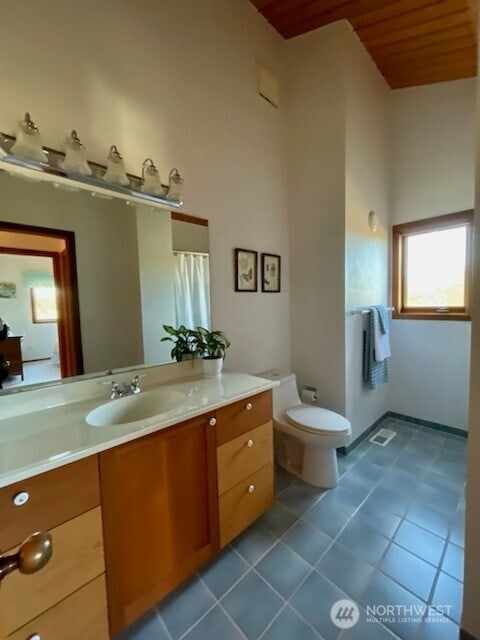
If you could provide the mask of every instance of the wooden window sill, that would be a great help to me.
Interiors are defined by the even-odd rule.
[[[471,321],[471,315],[463,313],[439,313],[431,312],[433,313],[425,312],[397,312],[392,313],[392,319],[419,320],[451,321]]]

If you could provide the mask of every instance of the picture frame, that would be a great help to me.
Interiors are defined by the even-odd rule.
[[[0,298],[10,299],[18,297],[17,296],[16,284],[12,282],[6,282],[2,281],[0,284]]]
[[[276,254],[262,253],[261,258],[262,284],[262,292],[269,293],[277,293],[281,292],[281,256]]]
[[[234,249],[235,266],[235,292],[258,292],[258,252],[252,250],[237,248]]]

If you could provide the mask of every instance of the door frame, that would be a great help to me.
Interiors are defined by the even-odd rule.
[[[70,377],[83,374],[84,370],[81,333],[75,239],[75,232],[0,221],[0,231],[54,238],[65,241],[65,251],[63,257],[61,252],[26,249],[19,249],[0,246],[0,253],[7,254],[49,257],[53,259],[54,278],[57,289],[57,301],[59,312],[59,317],[57,322],[61,371],[62,378]]]

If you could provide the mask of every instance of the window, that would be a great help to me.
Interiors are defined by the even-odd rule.
[[[395,307],[393,318],[470,320],[470,294],[472,267],[473,211],[466,211],[401,225],[393,226],[393,303]]]
[[[56,288],[49,286],[36,286],[30,288],[31,296],[32,318],[34,324],[44,323],[57,322],[58,318],[56,302]]]

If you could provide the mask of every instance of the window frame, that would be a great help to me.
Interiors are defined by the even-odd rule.
[[[471,320],[471,294],[473,271],[473,230],[474,214],[473,210],[467,210],[393,226],[393,239],[392,258],[393,262],[392,277],[392,298],[394,309],[392,316],[395,319],[437,320],[447,320],[467,321]],[[450,307],[448,311],[443,311],[430,307],[421,307],[409,308],[404,304],[405,296],[405,289],[404,246],[405,240],[408,236],[467,225],[466,269],[465,274],[465,307]]]
[[[30,287],[31,313],[32,311],[32,324],[49,324],[58,323],[58,307],[57,310],[57,318],[52,320],[53,319],[39,319],[37,316],[37,312],[36,305],[37,303],[35,289],[40,287]]]

